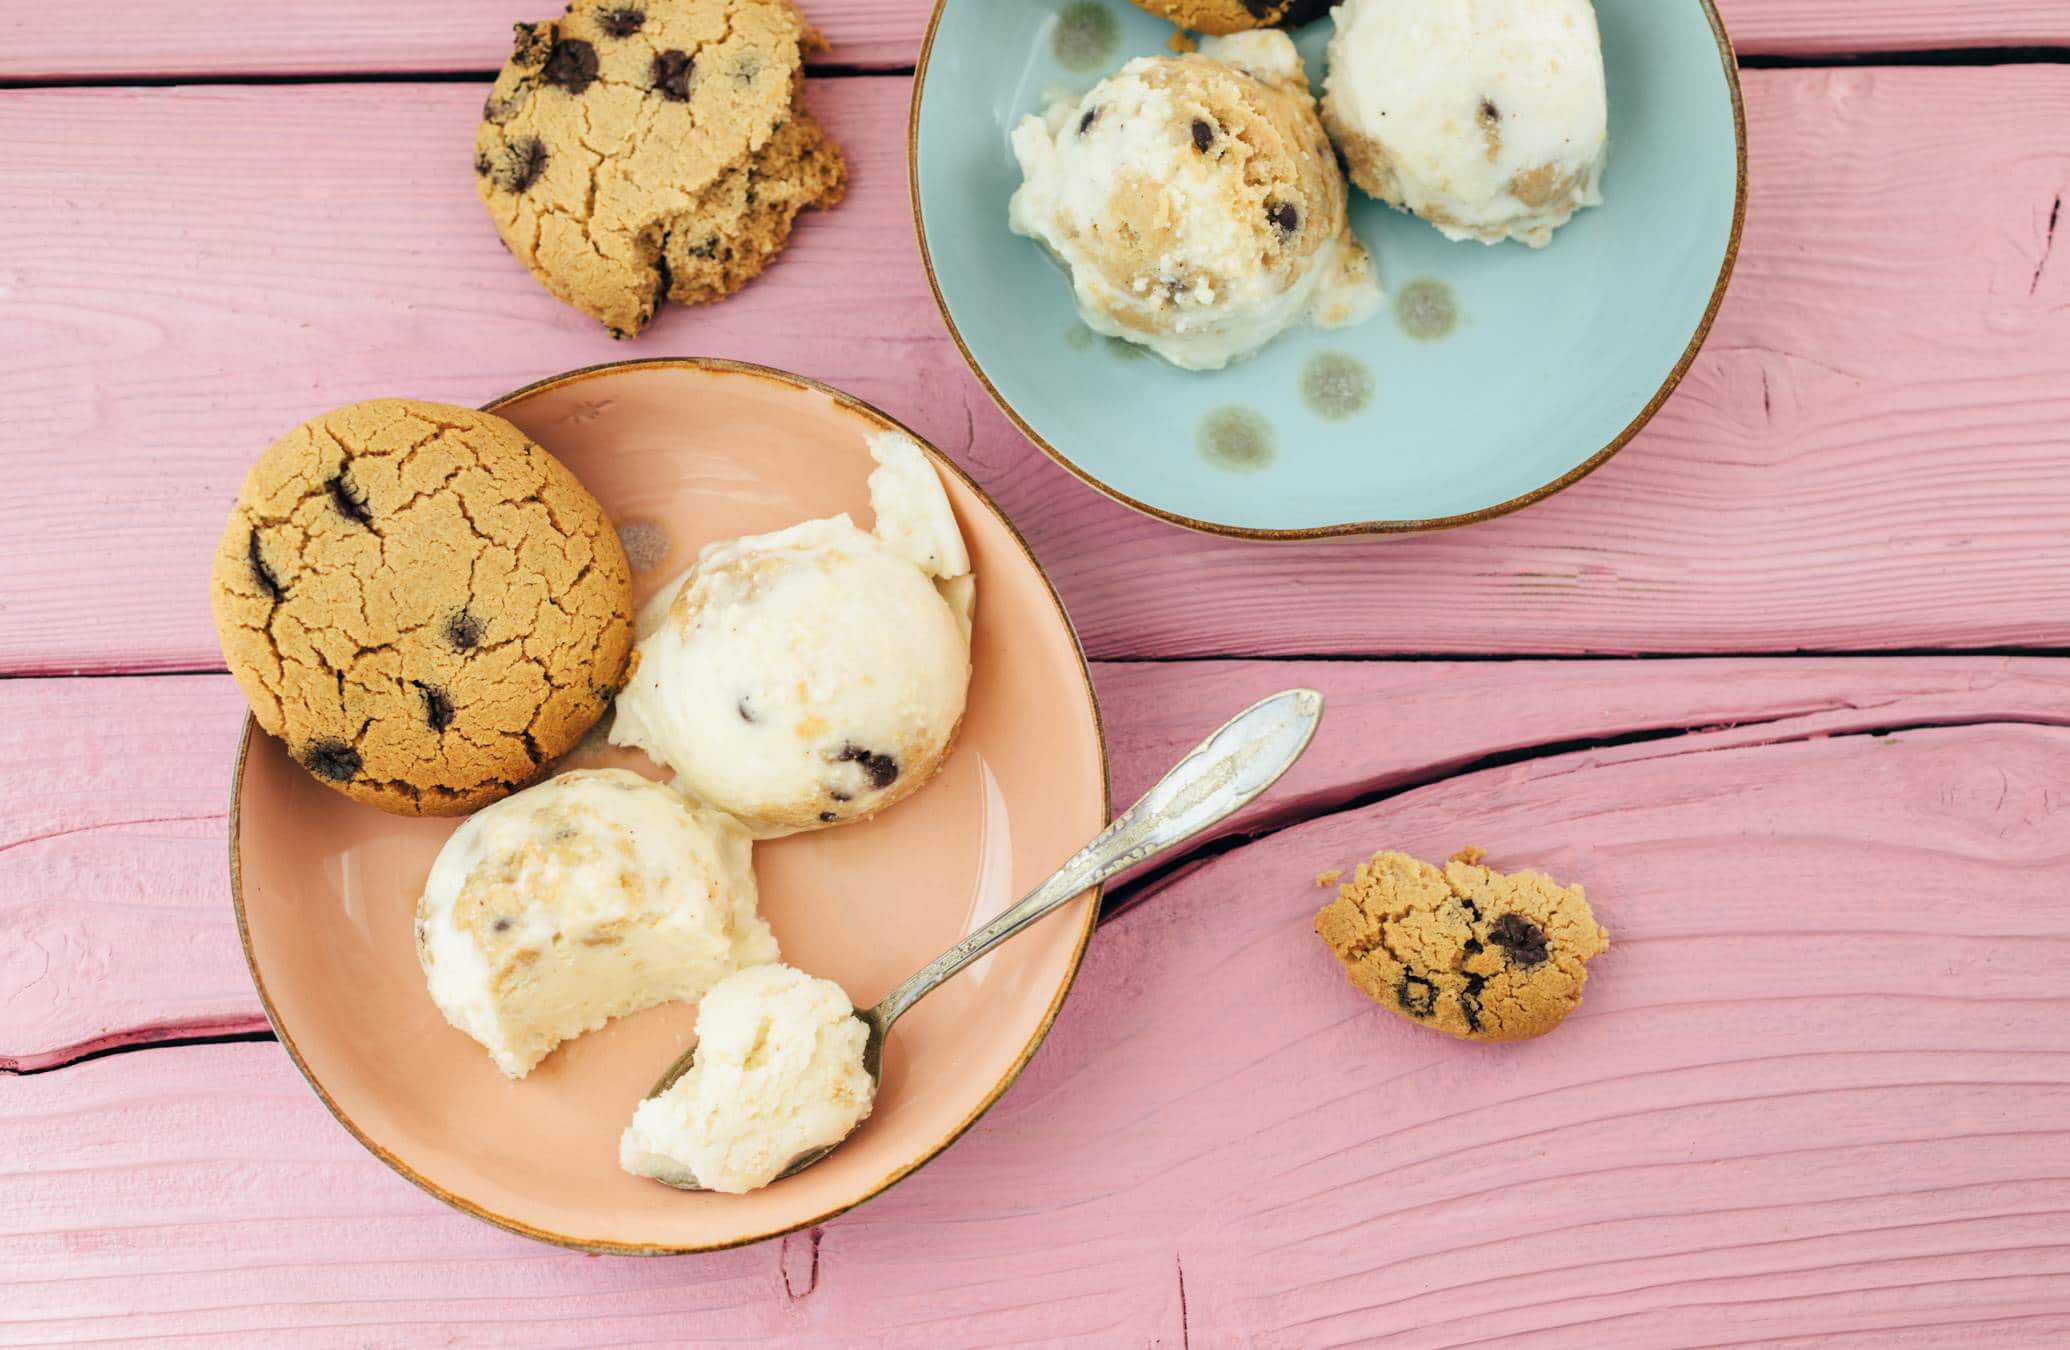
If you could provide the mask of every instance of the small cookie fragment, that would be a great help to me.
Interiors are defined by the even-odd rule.
[[[1337,0],[1133,0],[1140,9],[1169,21],[1181,29],[1213,35],[1223,35],[1256,28],[1276,26],[1297,27],[1320,18]]]
[[[552,294],[602,322],[615,338],[637,335],[665,297],[687,305],[727,296],[758,274],[783,247],[799,210],[838,203],[846,185],[843,157],[802,105],[803,52],[821,41],[786,0],[575,0],[560,20],[517,25],[514,49],[487,98],[474,149],[477,190],[506,246]]]
[[[1506,875],[1480,865],[1480,850],[1466,848],[1441,869],[1401,853],[1383,852],[1366,861],[1315,918],[1315,930],[1340,960],[1352,985],[1390,1011],[1458,1038],[1509,1042],[1541,1036],[1555,1027],[1579,1004],[1587,976],[1586,963],[1607,949],[1608,935],[1595,919],[1579,886],[1565,887],[1534,871]]]
[[[604,510],[568,470],[505,420],[458,406],[381,398],[336,409],[297,427],[265,452],[249,472],[218,547],[212,577],[212,609],[227,664],[262,727],[318,780],[356,800],[406,815],[448,815],[468,812],[520,787],[582,738],[626,676],[632,638],[630,568]]]

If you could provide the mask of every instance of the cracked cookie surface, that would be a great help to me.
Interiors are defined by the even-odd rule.
[[[565,467],[502,418],[459,407],[395,398],[351,404],[302,424],[268,449],[250,471],[219,543],[212,575],[212,609],[226,661],[260,724],[319,780],[356,800],[407,815],[465,813],[514,791],[575,744],[604,711],[626,675],[632,636],[630,570],[617,536],[599,504]]]
[[[1345,968],[1352,985],[1395,1014],[1456,1037],[1490,1041],[1522,1040],[1546,1034],[1579,1004],[1587,976],[1586,963],[1607,949],[1608,935],[1596,921],[1579,886],[1565,887],[1534,871],[1506,875],[1480,865],[1480,851],[1467,848],[1441,868],[1400,853],[1383,851],[1364,863],[1315,918],[1315,929]]]
[[[505,244],[551,293],[602,322],[615,337],[633,336],[651,319],[663,296],[690,305],[721,299],[757,275],[786,243],[798,210],[838,203],[846,183],[842,155],[798,101],[803,82],[802,51],[820,40],[785,0],[576,0],[560,20],[517,25],[514,52],[491,88],[475,143],[476,186]]]

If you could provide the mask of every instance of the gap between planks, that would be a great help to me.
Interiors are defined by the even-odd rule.
[[[1990,659],[1711,660],[1685,662],[1434,666],[1424,663],[1094,663],[1109,735],[1116,802],[1129,802],[1223,714],[1289,683],[1319,686],[1330,700],[1323,736],[1272,794],[1177,856],[1110,891],[1109,918],[1273,836],[1423,792],[1445,793],[1465,782],[1544,778],[1663,759],[1832,739],[1960,728],[2070,726],[2070,668],[2057,661]],[[122,708],[135,727],[81,740],[76,766],[59,757],[15,800],[12,843],[0,842],[0,889],[21,897],[0,907],[0,928],[17,957],[13,974],[0,964],[0,995],[22,1002],[25,1027],[41,1018],[41,1031],[4,1048],[6,1068],[37,1072],[128,1049],[221,1036],[266,1039],[233,942],[225,952],[220,896],[189,897],[190,876],[220,869],[220,814],[193,815],[220,802],[225,782],[195,782],[184,749],[158,744],[157,723],[234,728],[243,709],[227,677],[203,682],[142,677],[125,686],[87,680],[49,701],[33,685],[0,686],[0,706],[16,704],[15,726],[37,725],[34,709],[56,703],[87,724],[106,724]],[[86,962],[127,988],[166,985],[165,962],[191,972],[180,981],[190,1012],[145,995],[137,1009],[67,1007],[89,991],[68,987],[63,965]],[[48,841],[113,829],[115,841],[55,846]],[[129,904],[107,913],[108,894],[127,887]],[[169,818],[193,822],[168,831],[150,822]],[[85,802],[108,819],[76,819]]]
[[[1264,547],[1182,534],[1099,498],[1039,456],[991,405],[944,334],[916,255],[905,176],[905,82],[825,81],[813,96],[849,139],[856,184],[840,210],[808,219],[776,268],[724,307],[660,317],[649,349],[718,351],[816,375],[890,409],[979,479],[1044,561],[1093,655],[1116,658],[1302,652],[1668,652],[2070,646],[2060,505],[2070,499],[2059,357],[2070,348],[2070,272],[2050,257],[2047,225],[2065,185],[2061,147],[2044,133],[2070,104],[2070,66],[1995,71],[1764,72],[1748,78],[1754,194],[1738,275],[1707,350],[1645,435],[1590,479],[1518,515],[1437,537]],[[18,527],[0,546],[0,666],[23,671],[201,667],[218,659],[200,585],[226,503],[254,448],[319,405],[404,388],[471,404],[551,370],[631,355],[552,302],[498,247],[470,193],[423,146],[465,147],[480,108],[472,87],[429,85],[405,100],[384,89],[46,91],[0,98],[0,121],[23,204],[0,218],[0,382],[21,390],[14,433],[28,463],[67,466],[0,484],[0,511]],[[162,561],[82,608],[78,587],[119,535],[130,555]],[[374,173],[386,190],[356,203],[349,232],[335,226],[337,181]]]
[[[0,77],[53,79],[298,73],[493,70],[507,54],[510,23],[549,17],[560,7],[556,0],[449,0],[434,6],[407,0],[362,0],[350,6],[288,0],[257,7],[246,0],[192,0],[181,7],[181,23],[167,25],[160,0],[100,0],[92,25],[73,22],[63,8],[22,4],[0,7]],[[2055,0],[1834,0],[1822,6],[1803,0],[1719,0],[1720,13],[1741,53],[1806,57],[1865,50],[1914,51],[1987,46],[2017,48],[2070,41],[2070,17]],[[913,65],[933,6],[926,0],[806,0],[802,10],[828,40],[827,60],[858,69],[891,70]]]

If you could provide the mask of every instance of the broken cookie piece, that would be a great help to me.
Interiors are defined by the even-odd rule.
[[[784,245],[800,209],[833,206],[843,194],[846,170],[840,153],[802,106],[803,52],[820,41],[786,0],[653,0],[639,7],[576,0],[559,21],[517,25],[517,41],[487,100],[474,151],[477,190],[506,246],[551,293],[603,323],[614,337],[630,337],[646,326],[663,297],[691,305],[723,298],[757,275]]]
[[[1503,874],[1481,865],[1481,852],[1467,848],[1441,868],[1397,852],[1381,852],[1363,864],[1315,918],[1315,929],[1343,965],[1353,986],[1395,1014],[1456,1037],[1489,1041],[1527,1040],[1553,1030],[1580,1002],[1589,961],[1607,949],[1608,934],[1596,921],[1579,886],[1564,887],[1538,872]]]

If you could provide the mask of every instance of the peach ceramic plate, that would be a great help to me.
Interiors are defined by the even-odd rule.
[[[248,724],[232,794],[231,887],[254,980],[281,1041],[329,1109],[370,1149],[410,1180],[461,1209],[528,1236],[587,1249],[631,1253],[691,1252],[750,1242],[822,1220],[875,1195],[944,1148],[1010,1084],[1038,1045],[1073,978],[1096,916],[1097,895],[1087,894],[942,988],[903,1021],[888,1047],[884,1090],[871,1119],[828,1161],[750,1196],[685,1194],[619,1171],[616,1139],[638,1099],[689,1040],[695,1012],[682,1004],[655,1008],[564,1046],[520,1083],[504,1080],[477,1045],[445,1022],[428,997],[412,945],[414,904],[434,854],[457,822],[398,818],[350,802],[310,780],[278,744]],[[931,448],[970,546],[978,580],[973,685],[959,743],[934,783],[874,821],[757,845],[761,902],[789,962],[836,980],[864,1007],[1020,896],[1107,822],[1106,764],[1088,671],[1060,602],[1024,542],[977,487]],[[866,432],[896,423],[825,386],[763,368],[710,360],[665,360],[588,368],[540,382],[489,405],[562,458],[600,499],[628,538],[638,600],[688,564],[705,542],[845,510],[868,525]],[[663,776],[643,755],[603,747],[594,735],[563,766],[615,763]]]

